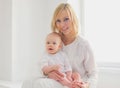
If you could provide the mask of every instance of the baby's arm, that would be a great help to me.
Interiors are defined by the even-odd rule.
[[[50,72],[55,71],[59,71],[60,67],[59,65],[53,65],[49,66],[44,66],[42,70],[45,75],[48,75]]]

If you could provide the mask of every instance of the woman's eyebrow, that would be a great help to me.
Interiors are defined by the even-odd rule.
[[[63,18],[70,18],[67,16],[65,17]]]

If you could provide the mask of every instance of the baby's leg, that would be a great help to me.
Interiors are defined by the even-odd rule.
[[[72,75],[73,82],[72,86],[75,88],[81,88],[83,83],[81,77],[79,73],[75,72],[73,72]]]
[[[69,81],[65,76],[64,79],[59,81],[62,85],[67,86],[70,88],[72,88],[72,85],[71,81]]]
[[[64,78],[62,80],[58,80],[58,82],[62,83],[61,84],[70,88],[72,88],[72,82],[69,80],[67,78],[65,73],[62,74],[64,74]]]

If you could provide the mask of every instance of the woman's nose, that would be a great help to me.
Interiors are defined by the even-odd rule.
[[[60,24],[61,27],[64,27],[65,26],[65,22],[63,20]]]

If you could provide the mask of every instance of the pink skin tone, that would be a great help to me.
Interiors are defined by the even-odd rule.
[[[66,78],[65,75],[65,74],[60,72],[59,69],[60,71],[60,66],[58,65],[53,65],[51,66],[46,66],[42,69],[44,73],[44,74],[48,75],[48,77],[55,80],[60,82],[61,84],[69,87],[70,88],[72,88],[72,84],[71,83],[72,79],[70,79],[71,77],[71,72],[67,72],[66,74]],[[51,74],[54,76],[51,76],[49,75]],[[54,74],[55,75],[53,75],[53,74]]]
[[[68,78],[66,79],[63,77],[62,73],[59,72],[59,71],[54,71],[49,73],[48,75],[48,77],[56,80],[59,81],[61,84],[68,86],[69,88],[82,88],[82,86],[85,86],[83,85],[84,83],[82,81],[81,82],[80,75],[78,75],[78,73],[76,74],[76,73],[73,73],[71,74],[71,77],[69,76],[71,78],[71,80],[68,80]],[[83,88],[84,88],[84,87]]]
[[[59,69],[60,71],[60,66],[58,65],[54,65],[52,66],[46,66],[42,69],[45,74],[49,76],[48,77],[55,80],[59,82],[63,85],[70,87],[68,88],[73,88],[72,85],[72,84],[71,81],[72,83],[71,72],[66,72],[66,77],[65,74],[60,72]]]
[[[60,33],[64,34],[64,38],[71,38],[71,36],[75,35],[75,29],[74,31],[73,26],[72,19],[70,18],[70,14],[69,14],[64,10],[59,14],[58,15],[56,18],[56,26]],[[64,41],[63,41],[65,45],[66,45]]]
[[[46,51],[50,54],[54,54],[60,50],[62,46],[61,43],[62,40],[61,40],[59,35],[55,34],[49,34],[46,39]]]

